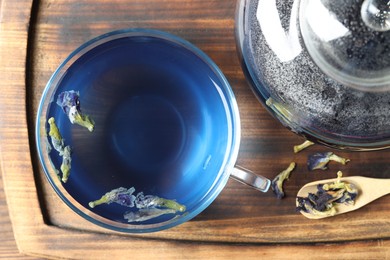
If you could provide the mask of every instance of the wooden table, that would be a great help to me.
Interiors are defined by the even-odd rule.
[[[17,244],[21,253],[38,257],[84,259],[117,258],[241,258],[254,258],[271,257],[285,259],[303,258],[384,259],[390,252],[390,197],[384,197],[358,211],[322,220],[307,220],[295,211],[295,196],[300,187],[309,181],[334,177],[337,170],[342,170],[346,176],[359,175],[383,178],[390,176],[389,151],[350,153],[343,151],[334,151],[352,160],[347,166],[331,164],[328,171],[308,172],[305,165],[307,156],[313,152],[331,150],[321,146],[314,146],[298,154],[292,153],[292,146],[301,143],[303,139],[290,132],[270,116],[257,100],[246,83],[236,54],[234,32],[235,0],[109,0],[80,1],[66,0],[2,0],[0,18],[0,158],[3,184],[0,188],[0,257],[25,257],[16,251]],[[238,164],[271,178],[288,166],[292,160],[299,165],[285,185],[286,198],[279,200],[270,192],[263,194],[231,180],[212,205],[194,219],[170,230],[144,235],[119,234],[95,226],[80,217],[64,205],[46,181],[35,150],[34,129],[37,107],[43,89],[50,76],[62,60],[73,50],[84,42],[103,33],[118,29],[137,27],[161,29],[182,37],[196,45],[208,54],[222,70],[231,84],[237,98],[242,122],[242,139]],[[7,211],[11,219],[16,242],[13,238]],[[8,210],[4,201],[7,197]],[[1,192],[3,186],[6,195]]]

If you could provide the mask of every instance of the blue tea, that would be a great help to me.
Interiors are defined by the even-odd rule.
[[[222,174],[230,155],[235,136],[231,112],[234,110],[226,97],[230,95],[218,73],[200,57],[195,55],[182,44],[173,42],[162,37],[135,35],[127,37],[118,37],[94,47],[79,57],[66,71],[59,82],[48,108],[47,118],[54,117],[65,144],[72,148],[70,177],[63,185],[69,194],[80,204],[103,217],[115,221],[127,223],[123,216],[126,211],[135,211],[137,207],[127,208],[117,203],[103,204],[92,208],[88,206],[90,202],[98,199],[108,192],[121,187],[135,189],[134,196],[142,191],[144,195],[152,195],[175,201],[186,207],[186,213],[198,209],[202,201],[215,186]],[[55,102],[59,95],[67,91],[78,92],[80,110],[94,121],[94,129],[91,133],[86,128],[71,123],[66,113]],[[53,148],[49,154],[54,168],[60,169],[62,158]],[[166,214],[140,223],[156,223],[175,217],[175,214]]]

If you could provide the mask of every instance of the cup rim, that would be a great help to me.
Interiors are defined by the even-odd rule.
[[[83,218],[99,226],[116,231],[128,233],[142,233],[153,232],[167,229],[183,223],[195,217],[212,203],[226,185],[230,175],[231,170],[234,166],[237,159],[241,136],[241,129],[239,112],[237,102],[232,89],[225,76],[215,63],[201,50],[191,43],[177,36],[163,31],[157,30],[138,28],[132,28],[113,31],[94,38],[86,42],[72,52],[61,63],[52,75],[45,87],[39,104],[36,121],[35,138],[38,156],[46,177],[53,189],[66,205]],[[140,225],[127,224],[114,221],[104,218],[91,211],[80,204],[66,191],[57,177],[54,168],[51,164],[46,145],[48,141],[46,130],[47,115],[45,110],[51,102],[59,83],[67,70],[77,59],[90,50],[96,47],[113,40],[125,37],[134,37],[137,36],[146,36],[159,38],[179,45],[198,57],[212,70],[216,77],[220,80],[223,91],[222,95],[227,104],[224,104],[227,120],[231,122],[231,130],[229,130],[231,137],[230,145],[226,149],[224,161],[222,165],[215,181],[203,198],[202,203],[198,203],[193,211],[171,219],[167,221],[154,224]]]

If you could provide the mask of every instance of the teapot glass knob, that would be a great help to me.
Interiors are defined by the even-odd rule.
[[[362,19],[367,26],[374,30],[383,32],[389,30],[390,30],[390,0],[365,0],[362,5],[361,12]]]
[[[336,81],[346,86],[365,91],[390,91],[390,57],[389,53],[390,47],[390,0],[347,0],[343,1],[321,0],[300,0],[300,26],[303,39],[308,52],[313,60],[323,72]]]

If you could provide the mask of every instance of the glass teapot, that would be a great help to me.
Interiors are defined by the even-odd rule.
[[[376,150],[390,147],[390,0],[346,0],[342,1],[322,0],[239,0],[237,5],[236,20],[236,30],[237,48],[244,72],[257,97],[272,114],[288,128],[310,140],[340,149],[359,150]]]

